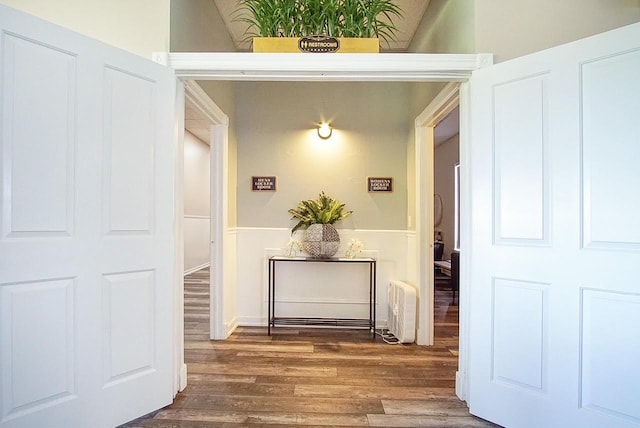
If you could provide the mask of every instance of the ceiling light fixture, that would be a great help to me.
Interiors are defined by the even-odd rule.
[[[332,129],[329,123],[321,123],[317,129],[318,135],[321,139],[328,139],[331,137],[332,133]]]

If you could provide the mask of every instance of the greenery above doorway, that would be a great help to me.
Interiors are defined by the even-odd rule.
[[[379,38],[386,41],[393,40],[397,31],[394,20],[402,17],[402,10],[391,0],[241,0],[236,19],[249,25],[247,32],[247,37],[300,37],[314,35],[321,35],[333,37],[358,38]]]

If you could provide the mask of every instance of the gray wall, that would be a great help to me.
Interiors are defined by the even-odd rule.
[[[172,0],[170,11],[170,44],[172,52],[226,52],[235,51],[235,47],[213,0]]]
[[[289,227],[293,225],[287,210],[296,206],[299,200],[315,198],[321,190],[345,203],[348,209],[354,210],[354,215],[343,222],[339,228],[406,230],[407,204],[406,173],[406,150],[407,132],[413,125],[413,118],[409,115],[408,102],[410,85],[402,83],[288,83],[237,83],[238,151],[238,226],[251,227]],[[367,193],[366,176],[394,177],[394,193]],[[278,180],[278,192],[252,192],[250,178],[257,175],[276,175]],[[330,140],[324,141],[317,138],[316,123],[326,119],[333,124],[334,132]]]
[[[476,52],[494,53],[496,63],[531,53],[640,21],[640,0],[541,0],[537,1],[513,0],[474,0],[475,10],[475,44]]]
[[[171,2],[171,41],[170,45],[173,52],[230,52],[235,51],[235,47],[215,4],[212,0],[182,0]],[[236,168],[237,164],[236,151],[237,140],[236,135],[237,122],[235,116],[236,106],[235,82],[222,81],[199,81],[198,83],[210,97],[224,112],[229,118],[229,160],[228,183],[229,200],[228,227],[236,227]]]
[[[426,12],[419,25],[413,39],[408,48],[408,52],[433,53],[474,53],[474,0],[431,0]]]
[[[409,52],[420,53],[474,53],[474,0],[432,0],[419,25],[413,40],[409,47]],[[444,87],[447,83],[413,83],[409,100],[410,108],[410,116],[413,120],[426,108],[433,99]],[[409,224],[409,229],[415,230],[416,205],[415,196],[415,130],[413,126],[408,130],[407,157],[407,163],[408,211],[414,220]]]

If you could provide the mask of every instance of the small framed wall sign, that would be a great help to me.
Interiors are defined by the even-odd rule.
[[[276,176],[252,176],[252,191],[276,191]]]
[[[393,192],[393,177],[367,177],[368,192]]]

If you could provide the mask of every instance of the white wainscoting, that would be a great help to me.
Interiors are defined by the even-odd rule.
[[[355,317],[368,316],[368,269],[363,265],[312,264],[278,263],[277,315],[286,316],[302,316]],[[268,292],[267,256],[272,255],[283,255],[290,236],[290,229],[280,228],[237,228],[237,316],[239,325],[266,325]],[[404,230],[339,230],[342,242],[338,255],[343,254],[349,241],[353,238],[360,240],[366,249],[361,255],[377,258],[377,326],[385,326],[387,317],[387,288],[390,280],[397,279],[411,282],[407,272],[408,266],[415,266],[415,253],[409,256],[407,252],[412,246],[408,244],[410,233]],[[296,239],[301,239],[301,235],[296,235]]]
[[[415,286],[417,286],[417,280],[418,264],[419,262],[417,256],[417,237],[415,231],[407,231],[406,234],[407,273],[406,278],[406,282]]]
[[[185,275],[206,267],[210,265],[210,218],[203,216],[184,215],[184,265]]]

